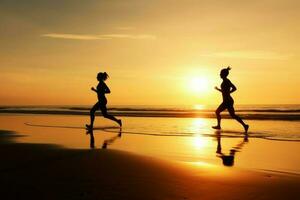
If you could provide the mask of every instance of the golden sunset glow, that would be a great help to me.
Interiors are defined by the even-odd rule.
[[[219,74],[221,69],[229,64],[232,68],[229,77],[238,89],[234,94],[236,104],[255,104],[259,98],[259,104],[295,104],[300,102],[300,94],[297,87],[300,83],[299,74],[299,22],[300,14],[294,1],[266,1],[263,5],[260,1],[242,2],[217,2],[188,0],[175,2],[170,0],[160,1],[133,0],[126,3],[122,0],[109,1],[93,0],[86,3],[75,1],[60,4],[55,1],[46,0],[43,4],[31,1],[8,1],[1,5],[0,20],[3,27],[1,31],[0,62],[0,105],[90,105],[98,98],[89,89],[97,84],[96,76],[98,72],[105,71],[110,75],[107,83],[112,92],[108,97],[109,105],[172,105],[219,104],[221,95],[212,88],[221,84]]]
[[[207,121],[205,119],[201,118],[196,118],[192,120],[192,126],[194,129],[198,129],[204,127],[206,124],[207,126]]]
[[[300,0],[103,0],[0,0],[0,136],[1,164],[0,199],[51,199],[152,199],[251,200],[255,198],[268,200],[299,199],[300,177],[300,116]]]
[[[190,80],[189,87],[192,92],[205,92],[209,90],[210,89],[208,85],[208,80],[206,78],[200,77],[195,77]]]
[[[195,106],[194,104],[194,109],[198,110],[202,110],[206,107],[205,106],[200,104],[196,104]]]
[[[204,137],[200,135],[197,135],[193,137],[193,144],[195,148],[199,150],[200,149],[204,148],[207,144],[208,143],[207,140],[209,138],[204,138]]]

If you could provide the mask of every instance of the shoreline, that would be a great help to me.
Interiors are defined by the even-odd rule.
[[[108,111],[115,116],[122,117],[149,117],[172,118],[204,118],[211,119],[216,118],[215,114],[209,113],[204,114],[204,113],[187,112],[177,113],[162,113],[156,112],[158,113],[125,112],[122,112]],[[24,114],[47,115],[72,115],[85,116],[89,116],[89,111],[65,111],[53,110],[55,111],[47,110],[6,110],[0,109],[0,114]],[[290,121],[300,121],[300,114],[291,114],[287,115],[279,114],[250,114],[252,113],[244,114],[236,112],[240,117],[246,120],[267,120]],[[231,117],[226,111],[222,116],[223,119],[231,119]],[[96,116],[102,116],[102,114],[97,111]]]

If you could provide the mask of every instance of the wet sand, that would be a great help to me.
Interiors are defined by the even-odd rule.
[[[0,174],[0,185],[1,199],[169,199],[296,199],[300,197],[299,155],[295,152],[299,152],[299,143],[267,140],[260,138],[256,138],[255,131],[250,134],[249,141],[246,142],[232,121],[225,121],[223,125],[233,127],[232,133],[222,133],[227,137],[216,137],[215,133],[208,134],[211,121],[199,119],[123,118],[125,124],[122,137],[118,137],[118,130],[108,121],[98,117],[96,124],[107,128],[100,128],[94,132],[95,142],[95,149],[90,149],[90,135],[86,135],[82,125],[86,118],[78,116],[21,115],[1,115],[0,120],[0,153],[1,157]],[[223,166],[221,159],[216,156],[216,152],[222,143],[222,152],[227,155],[232,147],[239,147],[238,151],[235,156],[235,162],[233,167]],[[173,133],[185,133],[199,131],[199,135],[191,135],[187,137],[174,136]],[[258,130],[273,122],[254,122],[250,124],[255,124]],[[171,136],[152,136],[148,134],[167,134],[166,130],[172,132]],[[296,128],[297,124],[285,122],[284,128],[292,127]],[[43,124],[47,126],[27,126],[25,122],[35,124]],[[274,127],[280,132],[282,124]],[[107,140],[107,149],[101,148]]]
[[[282,173],[287,173],[300,174],[300,155],[295,152],[300,152],[299,133],[300,126],[299,122],[258,120],[248,121],[251,126],[248,139],[246,142],[240,125],[233,120],[223,120],[224,129],[219,134],[210,128],[216,121],[211,119],[195,118],[144,118],[122,117],[124,125],[121,131],[121,137],[118,137],[120,130],[113,122],[100,117],[96,119],[94,135],[94,144],[95,148],[102,148],[105,142],[108,141],[106,148],[128,152],[143,156],[148,156],[169,161],[173,161],[195,163],[204,163],[213,166],[220,166],[227,167],[222,165],[222,160],[217,152],[219,145],[223,154],[228,155],[232,149],[236,149],[233,170],[238,168],[259,171],[276,171]],[[90,135],[86,135],[86,131],[84,125],[89,117],[81,116],[59,115],[29,115],[11,114],[9,115],[0,115],[0,130],[10,130],[25,136],[23,137],[17,137],[16,142],[21,143],[48,144],[59,145],[65,148],[72,149],[90,149]]]
[[[104,149],[93,149],[89,150],[77,149],[67,149],[56,145],[21,143],[14,143],[15,139],[23,134],[5,130],[0,130],[0,145],[1,163],[0,167],[1,179],[0,183],[1,199],[247,199],[299,199],[300,180],[299,176],[267,172],[257,172],[246,170],[227,168],[218,169],[204,164],[187,163],[162,160],[146,156],[142,156],[116,150]]]

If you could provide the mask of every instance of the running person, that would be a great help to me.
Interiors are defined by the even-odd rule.
[[[113,116],[108,114],[106,104],[107,104],[107,100],[105,96],[105,94],[109,93],[111,92],[107,85],[105,84],[105,80],[107,80],[108,76],[108,75],[105,71],[104,73],[100,72],[97,76],[97,79],[99,82],[96,89],[93,87],[92,86],[91,90],[97,93],[98,98],[98,102],[91,108],[90,113],[90,125],[86,124],[86,126],[89,130],[93,129],[94,122],[95,116],[95,112],[99,109],[100,109],[104,118],[107,118],[118,123],[121,128],[122,125],[122,121],[119,119],[117,119]]]
[[[227,109],[233,119],[237,120],[244,128],[245,132],[247,133],[249,126],[250,125],[245,124],[241,118],[235,114],[234,106],[234,101],[230,94],[235,91],[236,91],[236,88],[227,77],[229,73],[230,67],[229,67],[222,69],[220,73],[220,77],[224,80],[223,81],[221,85],[221,89],[220,89],[217,87],[214,88],[222,93],[223,101],[217,109],[215,113],[216,113],[217,119],[217,126],[213,126],[212,128],[217,129],[221,129],[221,117],[220,113],[226,109]]]

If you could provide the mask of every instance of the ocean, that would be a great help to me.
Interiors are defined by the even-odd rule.
[[[136,117],[164,117],[189,118],[215,118],[214,112],[217,107],[217,105],[204,106],[200,105],[190,106],[132,106],[108,106],[108,111],[112,114],[117,116]],[[300,121],[300,104],[295,105],[236,105],[236,113],[244,119],[259,120],[277,120]],[[0,106],[0,113],[12,113],[35,114],[51,114],[74,115],[88,115],[91,106]],[[223,118],[231,118],[226,111],[222,113]]]

